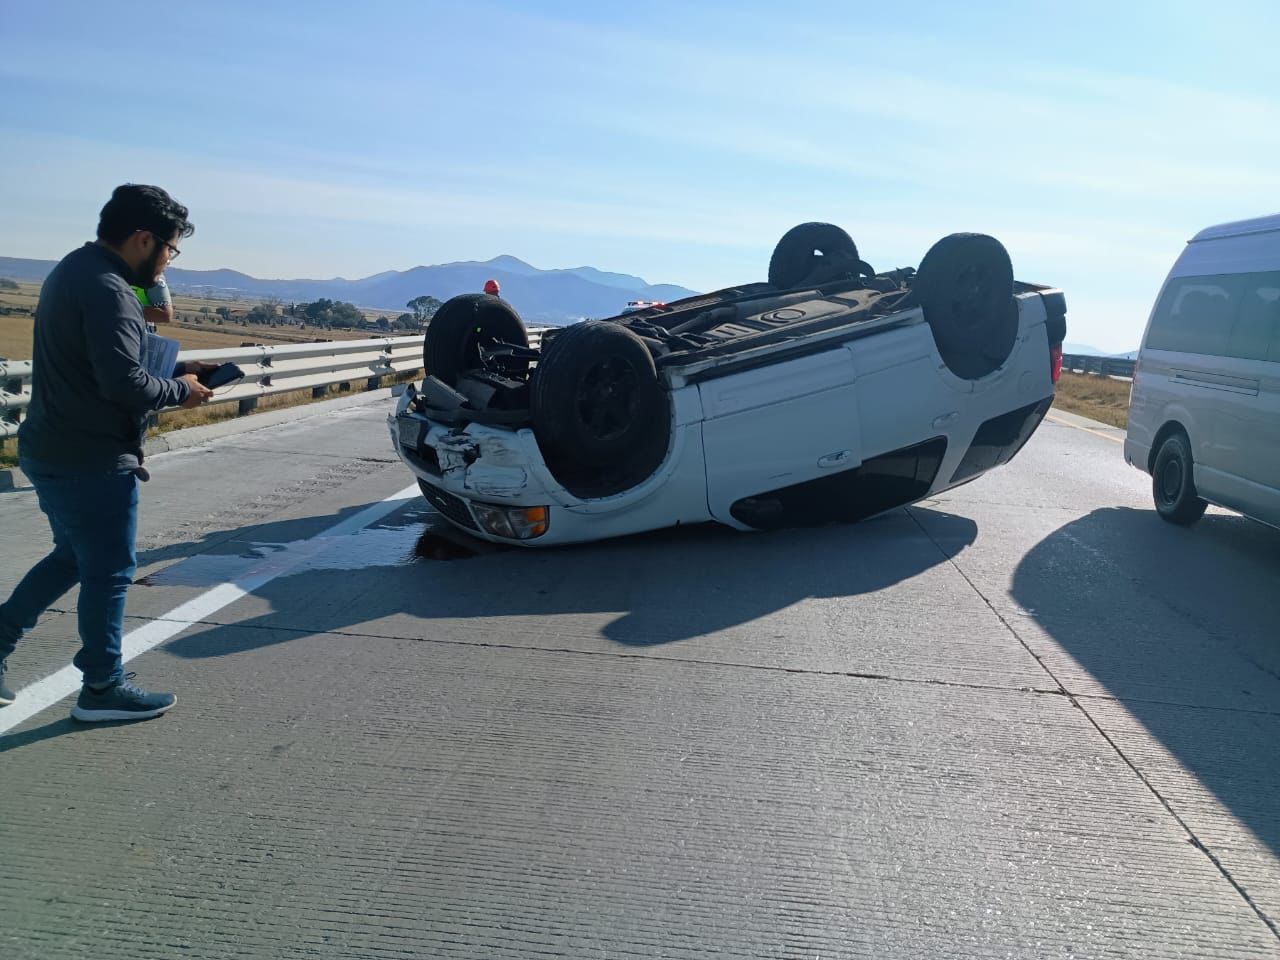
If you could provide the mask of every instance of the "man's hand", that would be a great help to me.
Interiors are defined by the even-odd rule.
[[[198,407],[213,396],[213,391],[201,384],[194,373],[187,373],[181,379],[185,380],[190,386],[190,393],[187,399],[181,404],[181,408],[188,409]]]

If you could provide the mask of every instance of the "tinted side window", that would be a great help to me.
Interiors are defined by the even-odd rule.
[[[1249,275],[1233,330],[1230,347],[1232,356],[1266,360],[1280,360],[1280,272]]]
[[[1178,278],[1169,282],[1154,314],[1146,344],[1147,348],[1259,360],[1280,359],[1280,272]]]
[[[1225,356],[1240,284],[1240,277],[1235,276],[1177,278],[1168,284],[1153,317],[1146,345],[1152,349]]]

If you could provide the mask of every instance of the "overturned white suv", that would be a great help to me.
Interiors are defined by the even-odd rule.
[[[388,420],[392,443],[430,502],[454,525],[485,540],[529,546],[580,542],[710,519],[743,530],[861,520],[959,485],[1014,457],[1052,404],[1065,334],[1065,298],[1059,290],[1015,281],[1005,248],[988,235],[953,234],[935,244],[918,267],[875,273],[845,232],[832,224],[808,223],[786,232],[773,253],[767,280],[545,332],[533,348],[523,322],[505,301],[485,294],[454,297],[437,312],[425,336],[423,385],[406,389]]]

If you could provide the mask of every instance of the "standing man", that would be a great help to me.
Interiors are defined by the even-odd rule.
[[[171,406],[196,407],[213,395],[195,376],[209,364],[180,365],[171,378],[157,378],[146,373],[146,329],[141,305],[130,286],[152,287],[179,250],[177,243],[194,232],[185,208],[158,187],[129,184],[118,187],[101,211],[96,240],[65,256],[44,282],[36,311],[31,402],[19,432],[21,468],[32,482],[53,534],[54,550],[29,571],[0,609],[0,706],[14,702],[14,693],[4,681],[9,656],[40,614],[79,582],[78,622],[81,647],[73,661],[83,674],[83,686],[71,716],[84,722],[150,718],[166,712],[177,700],[171,693],[150,693],[130,683],[124,671],[121,648],[126,593],[136,569],[135,541],[139,480],[146,480],[142,447],[147,413]]]

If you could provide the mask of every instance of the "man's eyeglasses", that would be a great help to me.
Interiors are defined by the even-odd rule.
[[[146,231],[159,243],[163,244],[169,250],[169,260],[175,259],[182,253],[180,249],[167,241],[153,231]]]

